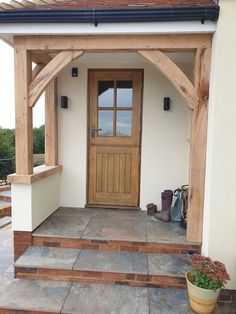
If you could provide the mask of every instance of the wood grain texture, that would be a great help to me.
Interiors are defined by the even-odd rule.
[[[58,165],[58,117],[57,94],[57,80],[55,79],[51,82],[50,82],[45,91],[45,165],[48,166],[54,166]]]
[[[32,155],[33,151],[32,144],[32,109],[28,105],[28,87],[31,81],[32,75],[32,69],[31,54],[25,50],[21,49],[15,49],[15,127],[16,125],[15,132],[16,160],[16,175],[29,175],[33,173],[33,159]]]
[[[131,35],[127,34],[123,35],[98,35],[100,36],[92,35],[55,35],[14,36],[14,46],[31,50],[54,51],[72,50],[95,51],[124,51],[148,50],[159,49],[169,51],[194,51],[198,48],[211,47],[211,42],[212,34],[172,34],[150,35]]]
[[[198,49],[195,56],[195,67],[194,72],[195,90],[197,102],[192,114],[191,146],[190,147],[190,163],[189,186],[189,197],[188,220],[187,237],[188,241],[197,242],[202,242],[203,217],[204,199],[205,177],[206,152],[207,140],[208,107],[210,74],[211,54],[211,49]]]
[[[81,51],[62,51],[53,58],[42,70],[34,79],[31,83],[29,87],[29,107],[33,107],[50,82],[57,77],[64,68],[73,60],[78,57],[82,55],[84,53]]]
[[[93,136],[91,131],[89,135],[89,161],[88,166],[89,170],[88,191],[88,206],[108,206],[112,207],[116,206],[131,207],[137,207],[139,203],[140,159],[140,141],[141,119],[142,80],[142,70],[91,70],[89,75],[90,79],[90,104],[89,125],[98,127],[98,111],[101,109],[97,107],[98,91],[98,82],[105,80],[113,80],[115,88],[114,92],[116,96],[116,80],[132,80],[133,88],[133,106],[124,108],[116,107],[116,99],[114,99],[114,104],[109,110],[116,112],[128,110],[127,111],[132,112],[132,117],[131,136]]]
[[[144,50],[139,50],[138,53],[146,59],[161,71],[166,77],[175,87],[182,96],[189,107],[193,109],[195,105],[195,93],[194,86],[180,68],[161,51],[159,50],[150,51]]]

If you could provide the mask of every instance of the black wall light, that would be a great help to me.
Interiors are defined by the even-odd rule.
[[[66,109],[68,108],[68,97],[66,96],[61,96],[61,108]]]
[[[74,67],[72,69],[72,77],[78,77],[78,68]]]
[[[163,106],[164,111],[166,111],[170,110],[170,97],[164,97]]]

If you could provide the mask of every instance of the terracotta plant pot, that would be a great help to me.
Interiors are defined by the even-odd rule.
[[[188,291],[189,299],[191,308],[197,313],[202,314],[209,314],[213,312],[216,305],[219,294],[221,289],[217,289],[216,291],[207,289],[204,289],[196,286],[191,283],[189,279],[190,277],[190,272],[192,271],[188,271],[186,274],[187,287]]]

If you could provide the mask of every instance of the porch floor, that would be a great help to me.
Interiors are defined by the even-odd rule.
[[[159,221],[152,217],[146,215],[146,212],[140,211],[116,210],[102,209],[80,208],[68,208],[64,207],[58,209],[35,230],[33,234],[34,237],[53,237],[89,239],[87,240],[95,239],[103,241],[109,240],[116,241],[129,241],[155,243],[189,244],[186,238],[186,231],[180,227],[178,223],[171,222],[169,223]]]

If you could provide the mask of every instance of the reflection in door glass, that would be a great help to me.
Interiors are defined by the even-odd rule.
[[[98,128],[101,129],[98,133],[99,136],[112,136],[113,134],[113,114],[114,114],[113,110],[99,110],[98,113]]]
[[[132,81],[127,81],[117,81],[117,107],[132,107],[132,102],[133,102],[132,98],[133,94]]]
[[[131,136],[132,130],[132,111],[117,111],[116,131],[116,136]]]
[[[114,81],[99,81],[98,84],[98,106],[101,107],[113,107],[114,105]]]

